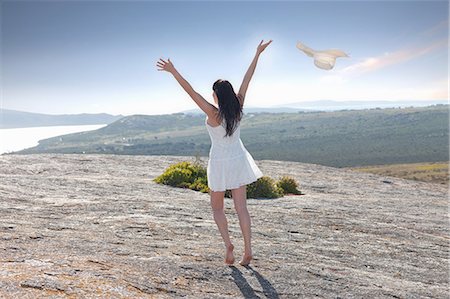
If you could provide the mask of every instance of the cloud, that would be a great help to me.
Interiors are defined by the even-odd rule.
[[[344,76],[337,74],[335,75],[325,75],[320,77],[319,80],[321,83],[326,84],[334,84],[334,85],[338,84],[342,84],[346,82],[347,80],[348,79]]]
[[[342,69],[338,71],[338,74],[342,76],[349,76],[360,75],[366,73],[371,72],[390,66],[402,63],[424,55],[442,47],[447,46],[448,42],[447,39],[442,39],[432,43],[432,44],[411,49],[404,49],[400,50],[390,53],[388,52],[376,57],[369,57],[360,62],[354,64]]]
[[[299,80],[292,77],[286,77],[282,81],[272,80],[261,80],[252,82],[252,87],[247,91],[246,101],[247,105],[252,106],[267,106],[266,107],[296,102],[328,99],[340,101],[388,100],[408,101],[421,100],[443,100],[448,98],[448,78],[442,78],[435,81],[425,82],[419,86],[400,85],[395,83],[388,86],[381,87],[373,82],[363,82],[347,84],[340,84],[339,79],[334,78],[330,75],[325,79],[320,80],[314,79],[309,80],[305,79]],[[329,80],[328,84],[324,84],[326,80]]]
[[[322,76],[319,80],[325,83],[341,84],[347,82],[349,77],[358,76],[378,70],[387,67],[403,63],[425,55],[443,47],[448,47],[448,38],[443,38],[430,43],[432,44],[418,46],[414,48],[401,49],[393,52],[386,52],[381,55],[373,57],[368,57],[360,61],[339,70],[335,70],[331,75]],[[438,33],[442,30],[448,28],[448,20],[441,20],[432,27],[423,31],[418,33],[418,35],[426,36],[428,38]]]
[[[419,35],[430,36],[432,36],[436,34],[442,30],[443,28],[448,29],[448,20],[442,20],[434,26],[430,28],[419,33]]]

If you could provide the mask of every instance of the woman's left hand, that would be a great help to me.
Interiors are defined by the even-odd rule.
[[[264,44],[263,45],[263,40],[261,40],[261,41],[257,48],[257,53],[259,53],[259,54],[263,52],[268,45],[273,41],[271,40],[268,42]]]
[[[160,59],[161,60],[157,62],[157,66],[161,68],[157,70],[160,71],[166,71],[170,73],[171,73],[176,69],[170,60],[169,58],[168,61],[164,61],[161,57]]]

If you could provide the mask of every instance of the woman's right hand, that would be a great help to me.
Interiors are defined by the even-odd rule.
[[[168,61],[166,61],[161,58],[160,57],[160,61],[157,62],[157,66],[161,69],[158,69],[158,71],[166,71],[170,73],[174,73],[172,72],[176,69],[170,60],[169,58]]]
[[[268,42],[264,44],[263,45],[263,40],[261,40],[261,41],[257,48],[257,52],[258,54],[262,53],[267,46],[273,41],[271,40]]]

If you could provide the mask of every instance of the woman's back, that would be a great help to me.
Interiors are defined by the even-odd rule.
[[[240,122],[238,122],[234,132],[231,136],[227,135],[226,137],[226,123],[224,119],[221,124],[217,126],[212,126],[207,122],[208,118],[205,119],[205,124],[207,128],[211,141],[212,145],[211,150],[214,151],[217,147],[217,151],[220,148],[226,147],[227,152],[231,153],[235,150],[242,150],[239,145],[240,141]]]

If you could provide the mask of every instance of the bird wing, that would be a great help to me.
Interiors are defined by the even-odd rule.
[[[303,51],[305,54],[311,57],[313,57],[316,51],[299,42],[298,42],[296,46],[299,50]]]

